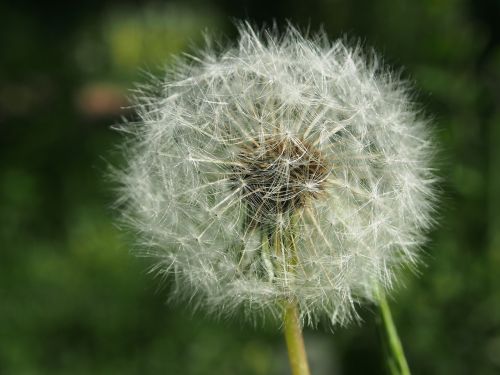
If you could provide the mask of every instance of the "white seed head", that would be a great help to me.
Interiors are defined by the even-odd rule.
[[[359,46],[351,47],[339,40],[329,44],[324,35],[304,37],[291,26],[280,38],[276,32],[259,32],[247,25],[242,25],[238,45],[216,52],[209,48],[198,56],[180,61],[163,81],[138,90],[135,102],[140,121],[121,127],[132,136],[126,146],[127,166],[119,175],[124,218],[140,234],[142,253],[156,258],[155,271],[172,279],[172,294],[214,313],[229,314],[242,309],[251,319],[281,313],[284,300],[293,300],[298,303],[304,322],[314,324],[325,317],[335,324],[344,324],[356,317],[356,305],[374,299],[377,288],[392,289],[398,269],[415,264],[426,231],[432,223],[434,176],[429,165],[433,149],[427,125],[412,104],[407,85],[384,68],[374,54],[365,55]]]

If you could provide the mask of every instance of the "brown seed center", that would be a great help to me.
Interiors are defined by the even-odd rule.
[[[247,208],[251,225],[255,226],[276,223],[278,215],[290,213],[304,206],[309,199],[317,198],[324,189],[325,182],[330,169],[319,151],[306,141],[291,137],[268,136],[262,139],[256,139],[240,147],[237,157],[236,166],[232,168],[231,178],[233,189],[241,189],[241,196]]]

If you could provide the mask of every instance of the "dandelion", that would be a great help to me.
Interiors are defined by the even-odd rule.
[[[164,80],[138,90],[134,101],[140,121],[121,126],[132,137],[126,145],[127,167],[119,175],[124,218],[139,234],[142,254],[155,258],[154,272],[172,279],[172,295],[209,312],[221,315],[231,315],[240,311],[253,320],[283,316],[289,346],[300,331],[300,324],[314,325],[323,319],[334,325],[344,325],[358,318],[356,311],[360,304],[380,301],[380,296],[394,288],[400,268],[416,266],[419,251],[432,220],[434,176],[429,166],[433,148],[426,122],[415,109],[407,85],[383,66],[374,53],[365,54],[359,46],[351,47],[343,41],[328,42],[325,36],[305,37],[290,25],[281,38],[276,31],[259,32],[247,25],[241,25],[238,45],[218,51],[210,46],[196,57],[191,56],[178,62]]]

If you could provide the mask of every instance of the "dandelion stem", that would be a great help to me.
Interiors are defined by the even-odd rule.
[[[284,331],[288,352],[292,375],[310,375],[310,372],[307,359],[301,327],[299,319],[297,304],[294,302],[290,301],[286,303],[284,317]]]
[[[388,365],[391,375],[411,375],[410,371],[398,333],[391,314],[390,308],[384,293],[379,288],[377,291],[378,302],[380,310],[380,316],[379,323],[381,326],[381,332],[387,348],[388,356]]]
[[[284,331],[288,352],[292,375],[310,375],[310,372],[303,338],[297,303],[293,299],[286,301],[284,308]],[[290,226],[288,232],[287,241],[290,253],[288,268],[289,271],[293,271],[293,268],[298,264],[298,257],[295,239],[295,232],[299,216],[296,213],[290,216]]]

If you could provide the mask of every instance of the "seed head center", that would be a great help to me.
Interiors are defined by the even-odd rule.
[[[311,199],[317,198],[324,189],[325,180],[329,172],[329,167],[321,153],[308,142],[294,137],[270,136],[260,139],[255,139],[241,146],[238,151],[236,165],[232,170],[232,188],[241,190],[241,196],[247,208],[250,220],[254,224],[276,222],[278,216],[292,212],[304,206]]]

